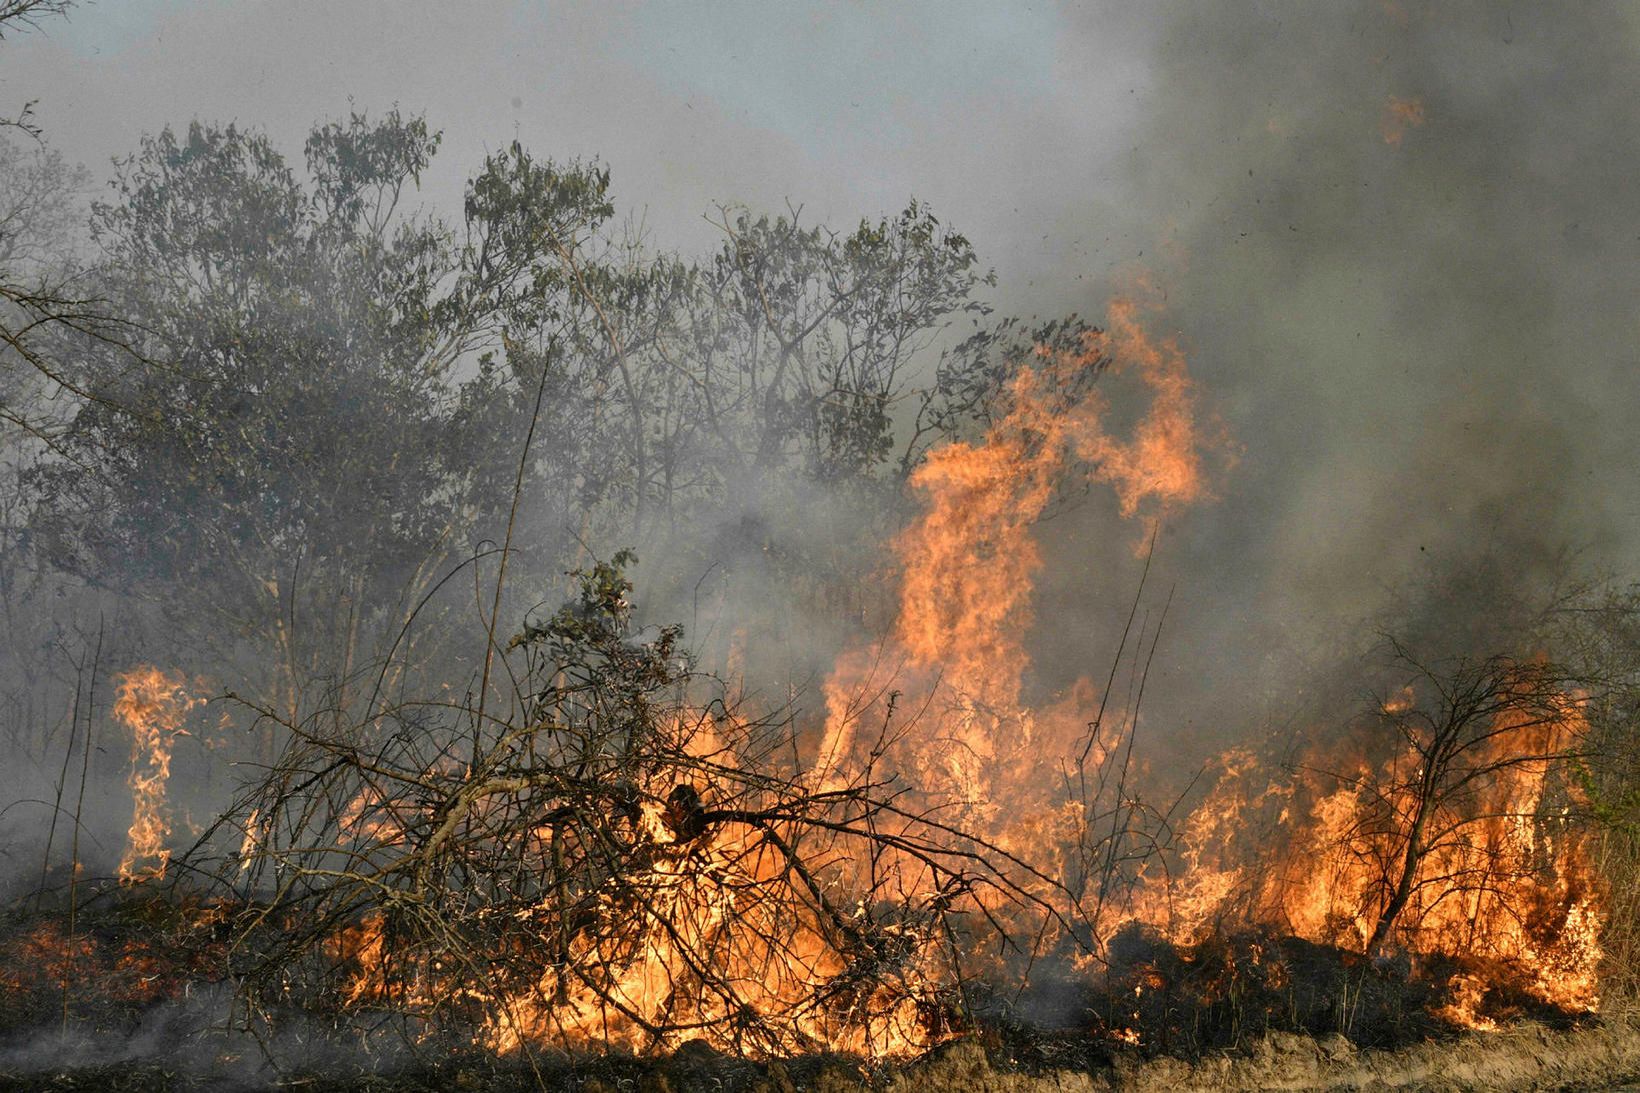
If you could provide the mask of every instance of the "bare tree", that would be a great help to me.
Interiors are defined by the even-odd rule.
[[[1422,891],[1482,891],[1499,886],[1500,872],[1515,868],[1473,836],[1478,825],[1509,818],[1498,813],[1509,797],[1496,791],[1503,780],[1522,772],[1546,776],[1551,766],[1572,760],[1581,744],[1576,716],[1581,700],[1566,669],[1545,660],[1523,660],[1505,655],[1440,664],[1425,662],[1398,640],[1388,639],[1393,658],[1413,677],[1405,690],[1377,701],[1377,713],[1403,749],[1387,764],[1354,776],[1333,774],[1365,795],[1364,824],[1350,835],[1378,861],[1379,904],[1365,951],[1377,954]]]

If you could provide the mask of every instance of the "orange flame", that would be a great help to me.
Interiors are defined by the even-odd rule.
[[[1582,730],[1581,709],[1568,697],[1560,716],[1545,723],[1506,713],[1492,726],[1477,776],[1462,799],[1444,804],[1437,821],[1441,833],[1419,862],[1410,900],[1400,917],[1396,941],[1411,956],[1460,955],[1497,965],[1500,975],[1542,1001],[1573,1011],[1597,1010],[1602,894],[1584,837],[1568,819],[1566,807],[1548,808],[1555,764],[1517,757],[1557,754]],[[1322,944],[1363,952],[1387,897],[1387,865],[1405,848],[1405,823],[1391,820],[1414,812],[1416,755],[1394,754],[1377,767],[1361,760],[1323,776],[1310,765],[1288,778],[1267,776],[1246,753],[1228,763],[1218,783],[1183,825],[1183,872],[1151,888],[1138,903],[1134,918],[1160,926],[1171,939],[1185,943],[1201,940],[1226,921],[1262,926]],[[1437,1016],[1474,1028],[1496,1027],[1492,1018],[1478,1012],[1489,981],[1472,975],[1455,977]],[[1409,708],[1410,696],[1399,695],[1384,707]]]
[[[931,715],[915,740],[904,741],[894,757],[917,774],[915,783],[950,795],[979,812],[1004,800],[1000,787],[1034,780],[1035,767],[1084,729],[1095,696],[1091,685],[1078,685],[1069,704],[1036,712],[1021,705],[1035,578],[1043,563],[1032,529],[1073,469],[1114,488],[1122,517],[1142,517],[1150,528],[1167,512],[1206,496],[1203,454],[1210,445],[1198,421],[1194,390],[1176,339],[1152,339],[1139,320],[1139,304],[1119,298],[1110,306],[1108,331],[1089,330],[1076,352],[1039,351],[1035,364],[1021,368],[1006,390],[1007,410],[978,443],[955,442],[931,452],[909,481],[924,505],[922,515],[894,540],[901,571],[898,613],[890,647],[875,657],[856,650],[840,658],[826,687],[828,721],[816,771],[821,782],[847,780],[881,747],[859,743],[860,724],[883,720],[880,698],[861,703],[873,691],[878,669],[902,661],[908,673],[898,679]],[[1148,407],[1125,439],[1107,428],[1109,404],[1089,383],[1107,364],[1113,372],[1135,374],[1148,395]]]
[[[1153,530],[1168,513],[1207,496],[1204,456],[1212,449],[1178,342],[1147,335],[1133,301],[1114,302],[1106,331],[1089,332],[1075,353],[1041,351],[1006,387],[1002,412],[982,438],[933,450],[909,480],[922,511],[892,543],[901,569],[895,625],[882,647],[846,650],[826,684],[826,726],[811,780],[824,789],[859,783],[896,768],[932,807],[959,806],[962,825],[1031,866],[1038,880],[1070,873],[1071,846],[1088,825],[1088,804],[1066,794],[1063,758],[1082,748],[1101,764],[1132,725],[1117,714],[1110,736],[1088,738],[1100,695],[1085,679],[1050,703],[1027,704],[1027,645],[1041,555],[1033,529],[1071,475],[1111,486],[1121,515]],[[703,761],[700,786],[638,785],[634,837],[646,848],[640,916],[616,935],[588,931],[560,944],[579,947],[527,967],[524,986],[465,995],[488,1015],[483,1042],[501,1052],[532,1042],[613,1043],[644,1050],[678,1047],[653,1040],[688,977],[689,953],[710,952],[748,1010],[794,1012],[790,1043],[819,1043],[876,1057],[916,1054],[937,1040],[918,1008],[939,976],[925,940],[907,939],[905,983],[856,1001],[848,1014],[796,1003],[821,997],[849,970],[829,936],[841,925],[786,908],[779,921],[733,896],[784,878],[791,868],[749,824],[733,820],[684,834],[690,818],[676,791],[696,805],[716,792],[709,771],[735,763],[704,713],[673,727]],[[1415,747],[1385,758],[1316,753],[1289,772],[1266,771],[1250,750],[1225,753],[1215,785],[1181,823],[1170,869],[1138,872],[1114,919],[1145,924],[1176,944],[1192,945],[1235,923],[1364,954],[1388,916],[1386,872],[1403,846],[1419,757]],[[1556,754],[1582,730],[1578,703],[1569,695],[1554,718],[1493,724],[1479,777],[1438,817],[1441,833],[1423,853],[1391,941],[1414,960],[1461,953],[1471,962],[1450,981],[1438,1015],[1476,1028],[1489,1027],[1487,967],[1504,967],[1524,990],[1568,1010],[1596,1008],[1602,895],[1582,839],[1559,806],[1553,764],[1509,757]],[[358,968],[344,995],[352,1003],[428,1004],[441,984],[389,975],[388,920],[376,914],[338,936],[336,952]],[[337,817],[341,838],[393,844],[408,825],[366,788]],[[736,1051],[744,1016],[707,997],[687,1001],[689,1032]],[[1131,429],[1111,431],[1111,404],[1089,384],[1104,368],[1137,379],[1146,403]],[[905,891],[927,891],[927,870],[889,852],[869,868]],[[1417,696],[1409,686],[1378,703],[1383,718],[1414,717]],[[1390,100],[1397,125],[1421,124],[1421,105]],[[562,974],[573,963],[610,970],[597,985]],[[1044,883],[1034,894],[1068,914],[1062,890]],[[551,901],[523,912],[521,921],[553,921]],[[1141,1043],[1137,1027],[1110,1028],[1112,1041]],[[545,826],[528,852],[549,854],[554,832]],[[1272,957],[1267,981],[1283,983],[1291,970]],[[1135,998],[1164,983],[1137,983]]]
[[[187,695],[183,676],[143,665],[118,675],[114,712],[132,735],[132,768],[128,780],[133,796],[133,819],[128,831],[127,848],[117,870],[122,885],[163,877],[171,854],[166,845],[172,827],[166,805],[166,791],[175,739],[188,733],[182,724],[188,711],[202,700]]]
[[[1052,875],[1080,817],[1055,792],[1062,772],[1053,766],[1087,725],[1097,696],[1090,683],[1050,707],[1023,704],[1034,582],[1043,562],[1031,529],[1080,460],[1090,478],[1112,485],[1123,516],[1154,523],[1170,510],[1206,495],[1202,453],[1211,447],[1198,418],[1192,385],[1176,341],[1147,336],[1133,302],[1117,301],[1107,331],[1090,335],[1076,354],[1043,353],[1012,380],[1006,412],[978,443],[953,443],[932,453],[910,480],[924,511],[894,542],[903,571],[893,640],[873,655],[857,649],[840,658],[827,685],[827,730],[816,768],[830,785],[892,760],[930,798],[958,801],[968,825]],[[1141,878],[1125,914],[1180,944],[1200,943],[1230,920],[1361,952],[1374,933],[1388,897],[1383,863],[1395,860],[1400,831],[1384,817],[1411,814],[1413,754],[1345,764],[1330,777],[1264,772],[1250,752],[1226,754],[1217,786],[1182,824],[1178,867]],[[1422,856],[1411,899],[1398,918],[1397,944],[1414,955],[1455,954],[1502,963],[1526,992],[1569,1010],[1598,1006],[1600,895],[1581,840],[1564,817],[1544,814],[1552,763],[1499,762],[1441,817],[1444,836]],[[1125,437],[1106,429],[1108,403],[1097,396],[1065,397],[1108,359],[1113,372],[1135,374],[1150,396],[1148,409]],[[1580,730],[1577,703],[1568,697],[1562,719],[1495,725],[1489,746],[1499,754],[1552,755]],[[1454,980],[1442,1016],[1483,1028],[1479,993]],[[1406,715],[1417,697],[1408,687],[1381,702],[1384,716]],[[1421,105],[1395,99],[1393,114],[1401,125],[1421,124]],[[900,728],[866,733],[891,721],[886,694],[900,700]]]
[[[340,994],[348,1005],[390,1004],[410,1012],[430,1013],[453,995],[483,1014],[479,1042],[503,1055],[533,1044],[620,1046],[635,1051],[675,1049],[687,1040],[702,1039],[723,1050],[754,1053],[789,1052],[818,1044],[880,1058],[920,1055],[937,1041],[926,1020],[916,983],[937,981],[912,938],[905,961],[910,989],[839,990],[850,969],[835,936],[845,926],[800,901],[756,899],[754,893],[795,883],[791,865],[759,826],[734,819],[694,828],[690,818],[723,789],[715,772],[736,761],[710,713],[681,710],[667,727],[703,765],[688,789],[642,773],[632,823],[645,865],[632,879],[635,898],[625,910],[606,906],[618,928],[563,931],[563,912],[552,896],[515,913],[523,928],[504,983],[494,976],[482,987],[455,980],[436,962],[395,961],[390,916],[373,910],[330,938],[329,953],[352,971]],[[402,838],[402,828],[368,819],[369,801],[354,800],[340,815],[342,839],[392,843]],[[733,998],[690,990],[691,967],[709,952],[715,973],[736,985]],[[550,825],[540,829],[525,852],[550,857],[555,837]],[[588,976],[570,969],[596,967],[609,975]],[[657,1039],[657,1028],[680,1025],[680,1030]]]
[[[1048,786],[1041,774],[1085,728],[1097,691],[1084,681],[1051,705],[1028,709],[1022,696],[1034,582],[1042,561],[1032,530],[1072,471],[1113,487],[1122,516],[1150,521],[1203,495],[1202,448],[1191,385],[1176,342],[1149,338],[1129,301],[1112,305],[1109,331],[1090,332],[1074,353],[1041,352],[1007,386],[1004,413],[979,443],[954,443],[932,452],[910,480],[923,514],[893,542],[902,569],[898,617],[887,649],[849,651],[839,658],[827,689],[827,725],[813,780],[820,785],[849,784],[882,758],[909,769],[931,800],[954,801],[1003,844],[1038,861],[1044,848],[1061,846],[1083,814],[1045,789],[1037,807],[998,814],[1007,786]],[[542,960],[538,981],[462,995],[487,1015],[483,1042],[503,1053],[532,1042],[621,1044],[637,1050],[679,1046],[654,1042],[654,1031],[681,1003],[687,1033],[738,1051],[746,1014],[722,1011],[723,1001],[685,991],[691,953],[711,952],[718,972],[732,980],[747,1011],[785,1014],[787,1043],[762,1043],[760,1051],[815,1043],[876,1057],[916,1055],[938,1041],[927,1016],[946,961],[935,940],[908,928],[896,936],[896,986],[837,992],[852,973],[837,936],[852,929],[842,909],[823,914],[803,900],[760,904],[734,894],[792,882],[791,866],[752,825],[733,820],[681,836],[689,816],[674,813],[675,786],[645,783],[636,787],[635,837],[648,849],[638,917],[612,932],[586,931],[553,943],[570,949]],[[355,969],[343,997],[353,1005],[384,1002],[427,1011],[444,987],[435,969],[390,969],[389,921],[377,913],[336,936],[332,953]],[[343,841],[396,845],[404,825],[367,786],[335,818]],[[1090,391],[1092,378],[1107,367],[1137,377],[1147,405],[1125,438],[1107,428],[1108,403]],[[705,713],[672,728],[705,763],[689,799],[709,800],[718,789],[706,771],[734,762]],[[889,853],[869,867],[893,889],[927,894],[932,881],[925,864]],[[597,983],[565,975],[564,967],[585,965],[609,970]],[[888,714],[902,693],[910,694],[915,716],[903,724]],[[520,920],[552,923],[560,912],[549,900]],[[551,855],[554,832],[548,827],[528,852]],[[846,884],[851,866],[840,859],[832,867]],[[815,1005],[813,999],[846,997],[847,1005]]]
[[[1156,512],[1147,519],[1153,524],[1159,513],[1201,499],[1205,492],[1201,457],[1208,443],[1198,424],[1193,388],[1182,352],[1174,336],[1154,341],[1138,322],[1135,302],[1122,298],[1110,305],[1110,331],[1104,340],[1116,371],[1132,367],[1151,394],[1150,408],[1127,442],[1116,439],[1095,426],[1076,437],[1080,456],[1095,463],[1097,479],[1110,483],[1117,492],[1123,516],[1131,517],[1149,502]]]

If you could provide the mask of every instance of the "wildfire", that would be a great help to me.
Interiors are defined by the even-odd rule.
[[[1218,783],[1183,825],[1183,871],[1151,887],[1135,917],[1156,925],[1178,943],[1193,943],[1229,925],[1260,928],[1370,955],[1375,930],[1383,920],[1400,864],[1408,861],[1408,896],[1389,941],[1416,959],[1459,956],[1490,963],[1499,977],[1544,1002],[1575,1012],[1597,1009],[1601,893],[1584,839],[1555,800],[1576,793],[1555,761],[1530,757],[1559,755],[1582,728],[1577,703],[1568,697],[1558,715],[1542,720],[1506,710],[1480,729],[1477,759],[1462,772],[1463,791],[1431,801],[1418,754],[1398,751],[1376,764],[1360,758],[1325,771],[1326,754],[1315,754],[1294,774],[1262,772],[1247,754],[1228,762]],[[1450,1021],[1476,1028],[1496,1027],[1479,1009],[1491,980],[1472,972],[1452,980],[1449,1000],[1435,1011]],[[1421,792],[1430,834],[1420,836],[1409,819],[1419,813]],[[1411,697],[1385,705],[1402,714],[1411,709]],[[1407,857],[1412,839],[1420,839],[1415,857]]]
[[[1109,352],[1115,370],[1133,369],[1152,396],[1148,412],[1126,441],[1115,438],[1096,426],[1080,431],[1076,440],[1080,455],[1094,464],[1096,479],[1110,483],[1117,492],[1123,516],[1130,517],[1150,505],[1149,526],[1167,510],[1200,500],[1205,492],[1201,455],[1209,442],[1199,427],[1192,383],[1176,338],[1151,339],[1138,320],[1138,304],[1122,298],[1110,306],[1109,334],[1096,340]]]
[[[924,499],[924,513],[894,544],[902,569],[896,637],[916,665],[940,665],[954,686],[1000,707],[1017,706],[1023,666],[1022,640],[1029,625],[1033,581],[1042,563],[1031,529],[1052,500],[1073,456],[1084,461],[1091,477],[1114,486],[1124,517],[1145,510],[1150,518],[1203,497],[1202,448],[1191,383],[1175,340],[1153,341],[1138,322],[1136,303],[1123,299],[1111,304],[1109,332],[1089,330],[1078,353],[1044,354],[1036,367],[1023,368],[1011,383],[1009,411],[978,444],[954,443],[932,452],[911,478],[911,488]],[[1151,394],[1150,409],[1125,440],[1106,431],[1106,402],[1093,390],[1066,406],[1062,396],[1108,363],[1113,371],[1134,370]]]
[[[930,950],[913,930],[878,929],[869,936],[859,908],[835,907],[795,872],[789,841],[771,823],[706,819],[710,809],[726,804],[735,792],[734,757],[711,714],[685,710],[662,726],[699,765],[695,782],[674,782],[659,774],[641,775],[614,807],[619,822],[606,833],[625,842],[637,867],[625,878],[606,877],[603,890],[573,894],[558,886],[545,897],[507,911],[494,971],[477,984],[462,975],[462,954],[406,959],[394,935],[402,920],[377,910],[337,932],[326,947],[331,958],[351,968],[339,998],[348,1006],[384,1005],[429,1016],[453,1000],[479,1016],[479,1042],[503,1054],[532,1043],[619,1046],[636,1051],[670,1050],[697,1038],[726,1051],[766,1054],[808,1050],[819,1044],[881,1058],[917,1055],[939,1041],[928,1014],[937,976],[926,965]],[[607,844],[590,845],[571,816],[555,813],[534,831],[519,857],[540,866],[611,850]],[[338,835],[346,848],[377,840],[400,850],[422,821],[401,811],[395,824],[372,824],[360,819],[381,804],[379,792],[365,792],[341,811]],[[867,957],[901,969],[895,990],[864,977],[857,962]],[[503,810],[495,802],[481,807],[462,846],[470,853],[483,845],[485,825]],[[711,989],[702,989],[703,961],[709,961]]]
[[[1385,699],[1380,706],[1382,712],[1388,715],[1396,715],[1406,713],[1414,707],[1415,696],[1411,685],[1405,685],[1396,694]]]
[[[859,696],[874,694],[873,674],[885,662],[903,661],[908,674],[894,683],[932,709],[917,737],[900,741],[893,757],[915,774],[914,783],[947,794],[980,814],[1009,799],[1007,787],[1041,782],[1039,762],[1060,755],[1086,724],[1096,697],[1091,684],[1078,684],[1066,704],[1039,712],[1022,705],[1022,686],[1029,665],[1024,645],[1033,617],[1034,582],[1043,562],[1032,530],[1072,470],[1114,487],[1123,517],[1142,516],[1150,526],[1168,511],[1204,497],[1204,436],[1198,424],[1192,384],[1176,340],[1151,338],[1140,323],[1138,304],[1122,298],[1111,305],[1108,331],[1088,331],[1077,352],[1040,352],[1034,366],[1023,367],[1008,386],[1007,411],[978,443],[955,442],[931,452],[909,481],[924,512],[893,544],[900,567],[899,608],[890,649],[873,656],[857,650],[841,657],[826,688],[829,717],[818,768],[822,781],[845,779],[868,762],[881,742],[860,743],[858,729],[872,711],[860,709]],[[1108,402],[1086,382],[1105,367],[1135,374],[1149,395],[1149,407],[1125,439],[1107,429]]]
[[[490,850],[508,825],[551,737],[527,728],[497,743],[494,778],[448,758],[396,779],[376,762],[327,827],[341,861],[407,860],[428,850],[481,860],[498,851],[513,862],[506,907],[481,924],[497,948],[483,977],[466,976],[459,951],[406,952],[434,912],[421,897],[355,917],[328,941],[327,955],[351,968],[339,1001],[430,1015],[452,1002],[478,1014],[481,1042],[503,1053],[530,1043],[600,1043],[650,1051],[701,1038],[723,1049],[764,1055],[825,1047],[881,1058],[919,1054],[951,1033],[939,1000],[952,981],[949,939],[939,925],[946,901],[971,888],[960,872],[935,866],[909,813],[875,812],[864,821],[889,838],[869,855],[856,856],[838,826],[805,827],[789,796],[754,809],[766,778],[728,740],[738,732],[732,720],[685,706],[652,729],[674,761],[654,768],[626,763],[596,822],[564,807],[538,806],[536,826]],[[1034,582],[1042,563],[1032,529],[1072,473],[1112,486],[1121,515],[1150,522],[1204,494],[1203,440],[1182,355],[1174,341],[1149,338],[1132,303],[1116,303],[1107,331],[1090,332],[1075,352],[1041,352],[1015,375],[1004,393],[1005,410],[982,440],[934,450],[910,480],[923,512],[893,543],[900,566],[899,612],[888,649],[845,651],[827,688],[828,719],[818,759],[801,791],[822,798],[847,794],[891,769],[906,773],[928,815],[957,804],[979,832],[1035,871],[1014,888],[1049,906],[1051,875],[1072,867],[1062,847],[1086,815],[1056,792],[1052,769],[1086,727],[1099,695],[1085,680],[1052,703],[1029,707],[1023,694]],[[1108,428],[1109,406],[1090,384],[1106,368],[1136,377],[1146,406],[1123,436]],[[268,813],[248,819],[238,861],[251,861]],[[595,868],[617,846],[628,870]],[[1001,887],[974,895],[1000,915]],[[511,893],[533,883],[541,895],[520,900]]]
[[[128,831],[126,850],[117,870],[121,883],[131,884],[164,876],[171,854],[166,845],[172,827],[165,800],[175,739],[188,734],[183,722],[188,712],[202,700],[188,696],[183,676],[143,665],[116,676],[117,697],[113,711],[126,727],[132,736],[131,769],[128,781],[133,797],[133,818]]]
[[[1136,304],[1121,300],[1075,352],[1041,352],[1014,375],[986,435],[933,450],[909,481],[921,511],[893,541],[899,581],[895,624],[883,645],[845,650],[827,682],[824,732],[814,762],[768,811],[751,807],[767,778],[737,747],[733,716],[685,705],[647,729],[673,759],[652,767],[633,761],[576,778],[602,788],[596,817],[526,795],[554,765],[539,752],[579,739],[547,715],[499,740],[487,775],[448,754],[402,777],[378,763],[325,828],[350,864],[425,858],[411,896],[359,916],[332,937],[328,954],[351,967],[340,1001],[431,1015],[453,1001],[477,1013],[480,1042],[501,1053],[532,1043],[619,1045],[646,1052],[701,1038],[724,1050],[766,1055],[824,1046],[881,1058],[918,1054],[950,1033],[936,1016],[954,974],[941,921],[951,880],[916,852],[906,811],[872,815],[893,838],[868,857],[853,857],[833,827],[802,828],[795,797],[836,797],[902,774],[907,800],[1019,866],[1013,904],[986,889],[966,890],[990,922],[1097,971],[1113,968],[1112,940],[1128,928],[1184,951],[1242,931],[1216,989],[1289,989],[1300,970],[1283,944],[1296,938],[1345,956],[1350,966],[1463,958],[1434,1012],[1448,1020],[1488,1028],[1496,976],[1564,1010],[1595,1008],[1602,894],[1567,806],[1576,790],[1555,760],[1582,731],[1577,696],[1546,692],[1463,719],[1418,706],[1426,687],[1395,687],[1368,712],[1377,722],[1272,771],[1249,749],[1224,753],[1196,806],[1143,830],[1143,760],[1130,760],[1136,712],[1105,710],[1097,686],[1085,679],[1049,701],[1032,701],[1026,647],[1042,558],[1033,530],[1068,479],[1109,484],[1121,516],[1153,529],[1166,514],[1208,495],[1204,460],[1212,448],[1178,344],[1146,333]],[[482,975],[468,975],[459,950],[404,956],[400,940],[447,929],[422,883],[435,849],[467,902],[498,852],[509,861],[504,908],[478,915],[496,946]],[[1167,1004],[1172,973],[1146,958],[1107,1033],[1114,1042],[1141,1043],[1141,1007]],[[1145,403],[1130,428],[1112,429],[1113,407],[1088,381],[1103,370],[1135,378]],[[154,672],[140,724],[177,726],[187,706],[179,682]],[[1507,699],[1532,666],[1501,665],[1491,683]],[[251,860],[270,814],[252,814],[239,859]],[[887,919],[871,900],[935,910]],[[595,771],[605,759],[581,737],[580,770]],[[1467,734],[1439,744],[1419,736],[1455,725]],[[1131,832],[1154,840],[1129,858]]]
[[[1076,468],[1114,489],[1122,515],[1153,523],[1168,511],[1206,495],[1202,456],[1210,446],[1198,419],[1190,377],[1176,342],[1147,336],[1131,301],[1112,306],[1108,332],[1091,334],[1077,354],[1044,354],[1012,380],[1007,410],[978,443],[954,443],[932,453],[910,480],[924,510],[894,543],[901,569],[899,611],[890,644],[872,654],[858,649],[840,659],[827,688],[828,726],[817,769],[828,786],[875,767],[894,766],[925,793],[961,804],[970,828],[1056,877],[1072,872],[1069,843],[1089,837],[1083,811],[1064,797],[1064,763],[1098,715],[1098,691],[1086,681],[1059,702],[1034,708],[1023,699],[1034,583],[1043,563],[1032,528]],[[1504,710],[1476,730],[1466,769],[1448,794],[1421,777],[1431,757],[1411,748],[1370,760],[1316,751],[1289,772],[1265,770],[1250,751],[1233,750],[1220,759],[1217,784],[1181,823],[1172,867],[1141,866],[1124,904],[1092,937],[1096,946],[1123,924],[1140,924],[1181,946],[1197,945],[1229,928],[1251,929],[1369,955],[1386,946],[1422,958],[1455,954],[1489,962],[1531,996],[1571,1011],[1595,1009],[1601,897],[1581,837],[1565,818],[1566,772],[1553,761],[1582,731],[1576,696],[1549,695],[1540,717]],[[1100,397],[1065,398],[1085,373],[1109,361],[1112,372],[1136,375],[1150,396],[1149,409],[1125,437],[1107,430],[1108,404]],[[1486,1028],[1482,990],[1455,979],[1440,1016]],[[1419,716],[1413,686],[1393,690],[1377,712],[1394,724]],[[1122,723],[1084,752],[1100,764],[1133,725]],[[1398,127],[1422,124],[1422,105],[1394,99],[1391,114]],[[1264,972],[1267,983],[1285,982],[1290,972],[1277,960]],[[897,730],[861,731],[893,723],[888,677],[899,705]],[[1119,815],[1128,802],[1113,799],[1102,807]]]

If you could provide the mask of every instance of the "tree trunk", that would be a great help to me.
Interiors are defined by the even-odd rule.
[[[1422,843],[1430,805],[1430,797],[1427,791],[1420,796],[1418,809],[1409,833],[1398,879],[1390,898],[1381,912],[1365,950],[1367,957],[1376,956],[1380,948],[1387,939],[1410,898],[1419,865],[1424,853]]]

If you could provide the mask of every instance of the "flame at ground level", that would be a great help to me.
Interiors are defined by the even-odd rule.
[[[309,769],[347,772],[350,789],[319,822],[302,879],[334,901],[325,954],[348,971],[334,995],[343,1006],[471,1015],[481,1043],[503,1053],[536,1043],[668,1050],[694,1038],[747,1055],[841,1048],[877,1058],[916,1054],[952,1032],[969,976],[1013,977],[1048,962],[1118,979],[1118,939],[1144,935],[1189,948],[1246,936],[1203,989],[1229,991],[1250,961],[1264,989],[1291,989],[1297,974],[1269,939],[1301,941],[1347,955],[1355,968],[1462,959],[1435,1005],[1442,1019],[1484,1027],[1497,983],[1570,1011],[1597,1007],[1603,892],[1574,816],[1580,800],[1568,763],[1583,729],[1579,698],[1539,665],[1501,660],[1401,682],[1332,740],[1280,768],[1232,749],[1196,804],[1152,804],[1159,783],[1136,745],[1140,712],[1085,678],[1051,701],[1033,702],[1027,647],[1041,557],[1033,529],[1068,475],[1113,486],[1119,511],[1148,525],[1207,495],[1196,395],[1176,342],[1147,336],[1135,307],[1125,303],[1073,353],[1044,352],[1013,376],[986,436],[933,451],[911,480],[921,512],[892,543],[899,566],[899,613],[883,646],[845,650],[826,685],[826,719],[814,762],[783,780],[772,775],[747,723],[720,705],[641,703],[642,717],[611,716],[560,668],[516,723],[488,727],[483,750],[418,752],[409,733],[366,755],[326,742]],[[323,812],[275,795],[255,803],[236,860],[293,869],[279,832]],[[1087,381],[1104,369],[1137,377],[1148,404],[1126,437],[1111,434],[1106,404]],[[1144,620],[1116,656],[1140,693],[1157,626]],[[1152,962],[1125,981],[1139,1010],[1169,986]],[[647,677],[663,678],[673,653],[663,632]],[[605,664],[650,648],[620,633]],[[597,632],[583,609],[559,636]],[[1143,1027],[1123,1020],[1110,1035],[1143,1041]]]

